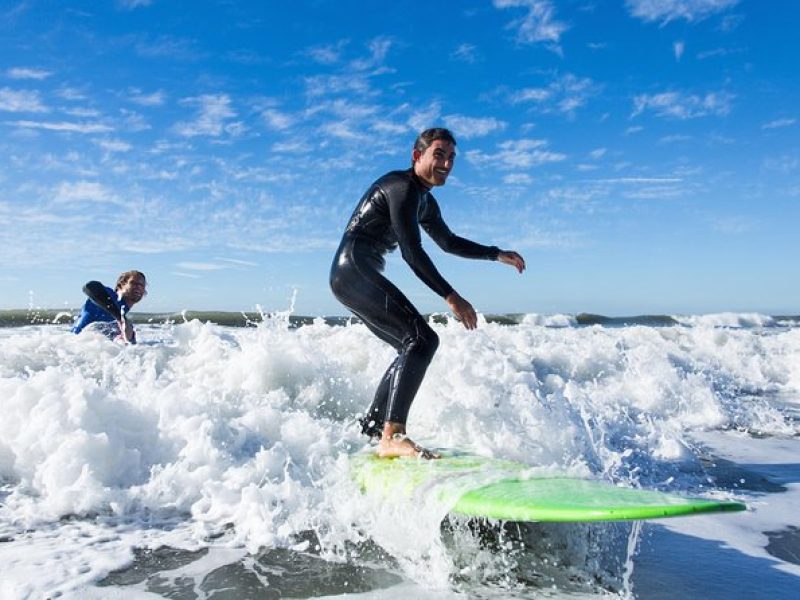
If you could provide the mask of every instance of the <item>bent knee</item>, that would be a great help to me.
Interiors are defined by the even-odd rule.
[[[415,337],[411,340],[411,344],[417,352],[428,355],[430,358],[434,355],[439,345],[439,337],[428,324],[423,322],[417,327]]]

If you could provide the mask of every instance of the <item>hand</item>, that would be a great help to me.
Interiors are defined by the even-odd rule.
[[[500,251],[497,258],[498,261],[512,266],[516,268],[520,274],[525,270],[526,266],[523,257],[514,251]]]
[[[134,338],[134,331],[132,323],[123,317],[119,322],[119,326],[122,338],[126,342],[131,342]]]
[[[453,291],[444,299],[457,320],[461,321],[465,328],[469,330],[474,330],[477,326],[477,316],[475,311],[471,304],[460,296],[457,292]]]

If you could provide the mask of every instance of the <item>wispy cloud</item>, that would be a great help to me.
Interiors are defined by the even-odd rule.
[[[660,21],[664,23],[680,19],[684,19],[690,22],[702,20],[712,15],[729,9],[738,4],[739,0],[626,0],[626,4],[631,15],[647,22]]]
[[[471,64],[477,62],[479,54],[475,45],[467,43],[461,43],[451,54],[451,58],[463,62]]]
[[[510,93],[509,100],[512,104],[533,104],[545,112],[557,112],[568,115],[573,115],[575,111],[584,106],[590,98],[598,93],[599,86],[589,78],[582,78],[569,73],[556,78],[544,87],[526,87]]]
[[[530,175],[523,173],[513,173],[507,175],[503,177],[503,182],[508,185],[529,185],[533,183],[534,179]]]
[[[143,7],[147,7],[152,4],[153,0],[117,0],[117,5],[123,9],[132,10]]]
[[[784,118],[780,119],[776,119],[762,125],[762,129],[775,129],[789,127],[793,126],[797,123],[797,119],[793,118]]]
[[[389,37],[381,36],[373,39],[368,42],[367,46],[370,53],[368,57],[357,59],[351,62],[350,66],[357,70],[368,70],[373,69],[382,65],[387,55],[393,44],[393,42]]]
[[[517,38],[519,42],[527,44],[544,43],[551,45],[554,50],[560,50],[558,45],[562,34],[568,28],[566,24],[555,19],[555,9],[551,0],[494,0],[494,6],[499,9],[511,9],[520,8],[527,12],[523,16],[512,21],[507,27],[517,30]]]
[[[507,127],[507,123],[493,117],[477,118],[460,115],[446,115],[443,120],[445,124],[448,128],[452,129],[457,138],[472,139],[470,138],[482,137],[494,132],[503,130]]]
[[[216,257],[215,260],[231,264],[238,267],[258,267],[259,265],[257,262],[239,259],[220,257]]]
[[[712,222],[712,226],[715,231],[728,235],[739,235],[747,233],[753,229],[754,224],[753,219],[741,216],[729,216],[725,217],[717,217]]]
[[[562,161],[567,158],[565,154],[550,151],[546,149],[547,141],[536,139],[508,140],[497,145],[497,152],[486,152],[479,150],[467,151],[466,156],[467,160],[479,167],[491,165],[495,169],[510,170],[532,168],[543,164]]]
[[[265,123],[270,129],[279,130],[285,130],[291,127],[296,121],[295,117],[285,112],[283,112],[273,108],[269,108],[262,111],[262,117]]]
[[[226,267],[217,263],[205,262],[181,262],[176,264],[178,268],[190,271],[212,271],[221,270]]]
[[[107,187],[100,183],[88,181],[79,181],[77,182],[63,182],[57,188],[53,197],[55,202],[59,203],[82,202],[111,203],[118,203],[119,199]]]
[[[113,127],[99,123],[85,123],[63,122],[49,122],[22,120],[20,121],[6,122],[6,124],[20,128],[29,129],[37,129],[53,131],[88,134],[97,133],[104,133],[113,131]]]
[[[30,90],[13,90],[6,87],[0,89],[0,111],[11,112],[17,112],[40,113],[49,112],[49,110],[42,102],[38,92]]]
[[[676,61],[680,62],[681,59],[685,51],[685,42],[681,41],[677,41],[673,43],[673,51]]]
[[[197,114],[193,121],[176,123],[173,130],[179,135],[186,137],[204,136],[219,137],[234,124],[228,121],[238,115],[232,108],[230,97],[226,94],[209,94],[185,99],[180,104],[197,107]]]
[[[42,69],[18,67],[8,69],[7,74],[9,78],[21,80],[43,80],[54,74],[50,71]]]
[[[160,106],[164,104],[166,100],[166,93],[160,90],[148,94],[143,92],[137,88],[131,88],[128,92],[128,96],[130,101],[141,106],[147,106],[149,107]]]
[[[633,100],[634,104],[634,110],[632,116],[637,116],[646,111],[652,111],[658,116],[679,119],[683,120],[707,116],[724,116],[730,113],[734,96],[727,92],[709,92],[703,96],[672,91],[655,94],[644,94],[636,96]]]
[[[108,152],[113,152],[120,153],[129,152],[132,148],[131,144],[128,143],[121,140],[111,139],[99,139],[94,142],[102,149]]]
[[[316,62],[323,65],[333,65],[342,61],[344,51],[350,40],[341,40],[334,44],[330,44],[314,46],[305,50],[304,54]]]
[[[146,37],[139,37],[135,39],[135,50],[142,58],[166,58],[175,60],[188,61],[198,60],[203,57],[203,53],[196,49],[196,43],[190,39],[163,35],[153,39]]]

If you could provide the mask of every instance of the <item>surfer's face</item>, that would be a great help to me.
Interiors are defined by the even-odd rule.
[[[146,295],[146,280],[140,276],[135,276],[125,282],[125,283],[120,290],[122,296],[130,306],[138,302]]]
[[[456,154],[455,151],[455,146],[451,141],[441,140],[435,140],[423,153],[415,149],[413,152],[414,170],[415,174],[424,182],[431,187],[444,185],[449,174],[453,166]]]

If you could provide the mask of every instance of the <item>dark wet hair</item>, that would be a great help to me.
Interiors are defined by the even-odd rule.
[[[117,291],[124,287],[127,282],[135,278],[140,277],[146,282],[146,278],[144,274],[137,270],[130,270],[122,273],[118,278],[115,289]]]
[[[456,139],[451,131],[445,128],[431,128],[425,130],[419,134],[414,144],[414,150],[424,153],[426,149],[432,145],[435,140],[443,140],[451,142],[453,145],[457,145]]]

